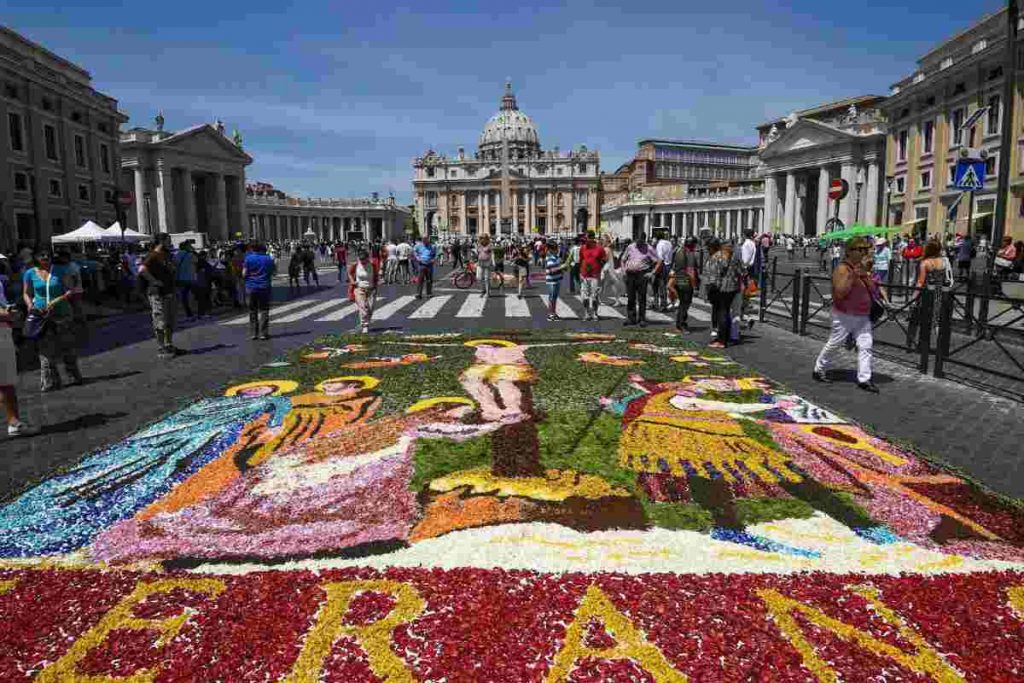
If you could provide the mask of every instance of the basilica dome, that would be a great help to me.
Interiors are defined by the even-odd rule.
[[[507,81],[505,92],[501,102],[500,110],[488,120],[479,139],[478,149],[483,158],[501,158],[503,141],[507,140],[509,144],[510,157],[514,159],[533,157],[540,152],[539,138],[535,124],[529,116],[519,110],[512,90],[511,83]]]

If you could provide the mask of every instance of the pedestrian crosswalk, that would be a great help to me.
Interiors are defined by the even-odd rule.
[[[413,295],[401,295],[388,300],[380,298],[372,316],[374,322],[403,318],[413,321],[441,320],[448,319],[465,323],[486,318],[493,320],[504,318],[519,319],[547,317],[548,303],[546,295],[531,293],[520,298],[514,293],[484,297],[478,292],[460,292],[451,294],[438,294],[419,301]],[[336,323],[357,316],[357,306],[344,297],[326,299],[302,299],[271,307],[271,323],[277,325],[308,321],[316,323]],[[569,321],[580,320],[584,315],[582,299],[572,294],[558,298],[556,312],[561,319]],[[599,303],[598,314],[602,320],[624,321],[626,317],[626,308]],[[689,311],[690,322],[709,322],[711,315],[706,303],[695,300]],[[668,313],[647,309],[648,322],[670,325],[674,324],[675,312]],[[248,314],[221,321],[220,325],[243,325],[249,322]]]

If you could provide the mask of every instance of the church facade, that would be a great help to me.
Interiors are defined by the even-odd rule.
[[[599,154],[583,146],[564,153],[557,147],[543,151],[537,129],[530,117],[520,111],[510,83],[506,84],[499,111],[487,122],[479,139],[477,150],[471,157],[461,147],[454,158],[430,150],[413,161],[414,176],[413,183],[416,218],[423,231],[441,238],[487,234],[497,237],[519,235],[567,235],[598,228],[600,201]]]

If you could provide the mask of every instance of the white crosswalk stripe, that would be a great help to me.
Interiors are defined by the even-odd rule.
[[[329,322],[341,320],[357,311],[357,306],[354,304],[350,304],[317,319],[313,322]]]
[[[279,324],[295,322],[315,314],[344,305],[346,302],[340,299],[332,299],[308,307],[280,318],[271,317],[272,321]]]
[[[411,294],[404,296],[400,296],[395,299],[374,312],[373,317],[374,320],[384,320],[389,318],[415,299]]]
[[[526,299],[521,299],[515,294],[505,294],[505,317],[530,317],[531,315]]]
[[[430,319],[436,317],[439,312],[443,307],[452,297],[451,295],[435,295],[418,308],[408,316],[411,319]]]
[[[646,317],[648,321],[663,322],[674,322],[674,318],[671,316],[661,312],[648,309],[646,312]]]
[[[556,302],[556,313],[560,318],[567,319],[577,319],[578,317],[574,310],[570,307],[566,301],[560,297]]]
[[[605,319],[624,319],[624,316],[612,307],[598,301],[598,316]],[[582,297],[578,297],[582,306]]]
[[[301,300],[271,308],[271,314],[278,314],[304,306],[311,304],[311,300]],[[221,322],[220,325],[240,325],[249,323],[249,315],[247,314]]]
[[[471,293],[466,298],[456,315],[457,318],[478,318],[482,316],[488,297],[483,297],[476,293]]]

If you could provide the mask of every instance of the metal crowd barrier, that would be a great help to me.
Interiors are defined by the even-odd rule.
[[[882,284],[890,303],[881,317],[873,323],[875,346],[888,349],[887,358],[916,367],[922,374],[931,371],[936,378],[947,378],[951,366],[968,371],[957,379],[1024,399],[1024,298],[1009,297],[991,293],[989,287],[979,288],[958,283],[951,287],[918,287],[896,284]],[[831,324],[831,277],[811,274],[798,269],[790,279],[776,282],[775,272],[761,289],[759,318],[805,337],[816,329],[828,335]]]

